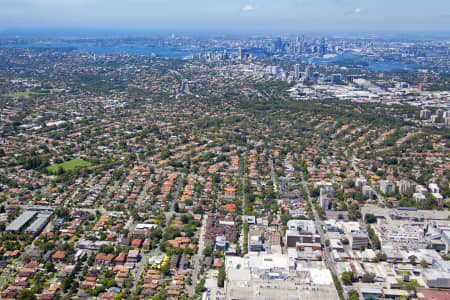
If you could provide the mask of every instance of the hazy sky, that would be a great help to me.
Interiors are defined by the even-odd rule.
[[[54,28],[108,28],[166,30],[177,30],[181,31],[194,30],[213,31],[217,29],[224,30],[251,32],[293,30],[368,31],[427,31],[450,32],[450,0],[0,0],[0,31],[11,29]]]

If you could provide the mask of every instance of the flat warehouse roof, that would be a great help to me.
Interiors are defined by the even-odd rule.
[[[17,231],[21,230],[24,225],[32,218],[37,214],[37,211],[30,211],[26,210],[18,217],[6,227],[6,231]]]
[[[28,231],[34,233],[36,233],[41,230],[44,225],[47,224],[48,220],[50,219],[50,215],[48,214],[39,214],[35,221],[26,229],[26,233]]]

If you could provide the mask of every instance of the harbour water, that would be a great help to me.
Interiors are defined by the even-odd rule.
[[[310,61],[313,63],[321,65],[322,64],[327,64],[342,60],[349,60],[347,59],[355,60],[359,60],[368,64],[364,68],[375,71],[388,71],[396,69],[410,70],[414,70],[420,68],[420,66],[416,65],[405,64],[397,62],[391,61],[375,61],[367,60],[360,56],[352,53],[346,53],[332,57],[326,58],[314,58],[310,59],[306,58],[300,60],[306,61]]]
[[[173,58],[183,58],[190,55],[201,53],[201,50],[163,47],[159,47],[146,45],[136,44],[104,45],[98,44],[73,43],[31,43],[27,44],[16,44],[0,45],[0,47],[19,47],[26,48],[30,47],[39,48],[73,48],[79,51],[96,53],[96,54],[119,53],[124,53],[132,55],[148,55],[155,54],[162,57]],[[382,61],[384,62],[367,60],[357,55],[350,53],[345,53],[334,57],[324,58],[311,58],[305,57],[299,59],[305,61],[310,61],[316,64],[327,64],[346,59],[353,59],[360,60],[369,64],[363,68],[376,71],[389,71],[395,69],[413,70],[418,68],[421,66],[404,64],[391,61]],[[254,55],[258,57],[262,55]]]
[[[135,44],[107,45],[101,45],[77,43],[31,43],[29,44],[17,44],[1,45],[0,47],[35,48],[73,48],[79,51],[90,52],[97,54],[118,53],[124,53],[132,55],[148,55],[155,54],[159,56],[171,58],[182,58],[192,54],[198,53],[201,51],[195,50],[163,47],[159,47]]]

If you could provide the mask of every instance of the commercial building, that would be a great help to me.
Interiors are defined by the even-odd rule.
[[[216,237],[215,246],[215,250],[218,251],[226,251],[229,247],[229,242],[227,241],[225,236],[218,236]]]
[[[337,74],[332,74],[331,77],[331,79],[330,79],[332,83],[340,83],[342,80],[342,75],[339,73],[335,73]]]
[[[427,285],[431,288],[437,288],[450,289],[450,261],[446,261],[440,258],[441,257],[436,257],[436,259],[433,259],[432,268],[425,268],[423,274],[426,280]]]
[[[296,80],[300,78],[301,76],[300,70],[300,66],[299,64],[295,64],[294,69],[294,77]]]
[[[252,225],[249,230],[249,234],[248,241],[249,251],[257,251],[255,252],[263,251],[264,247],[263,246],[263,239],[266,228],[265,226],[256,225]]]
[[[336,220],[330,219],[332,220],[326,220],[324,223],[326,232],[337,232],[342,233],[342,227],[337,224]]]
[[[32,211],[26,210],[18,217],[6,227],[5,231],[12,233],[16,233],[20,232],[25,225],[37,214],[37,211]]]
[[[445,252],[448,253],[450,252],[450,229],[443,229],[445,230],[441,230],[441,236],[442,240],[445,244]]]
[[[250,236],[249,243],[249,251],[260,252],[258,251],[263,251],[263,243],[261,237],[262,236],[252,235],[254,236]]]
[[[290,220],[287,224],[288,228],[286,231],[286,237],[285,235],[286,243],[285,243],[287,247],[296,247],[297,243],[320,243],[320,235],[316,234],[316,230],[314,222],[310,220]]]
[[[367,231],[361,229],[360,224],[357,222],[343,222],[342,225],[343,230],[347,237],[349,241],[350,245],[353,250],[358,250],[362,248],[367,248],[367,247],[369,243],[369,239]]]
[[[227,278],[225,283],[226,295],[226,300],[237,299],[244,299],[253,300],[264,299],[268,300],[311,299],[338,299],[330,271],[324,266],[323,262],[297,262],[285,255],[277,254],[249,254],[242,257],[230,256],[226,256],[225,261],[225,266]]]
[[[41,212],[43,213],[39,213],[36,219],[25,231],[26,234],[33,234],[35,235],[40,233],[47,224],[49,221],[52,214],[52,212]]]
[[[367,248],[367,247],[369,244],[369,240],[368,233],[365,231],[355,231],[350,233],[350,237],[349,241],[352,249],[355,250],[357,250],[363,248]]]

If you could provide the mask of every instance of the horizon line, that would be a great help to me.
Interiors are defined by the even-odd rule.
[[[219,28],[215,29],[193,28],[147,28],[143,27],[139,28],[99,27],[72,27],[58,28],[52,27],[32,28],[25,27],[21,28],[0,28],[0,37],[27,37],[31,36],[36,37],[61,37],[65,35],[76,36],[74,37],[92,35],[89,37],[112,36],[119,37],[119,35],[142,37],[156,35],[168,35],[172,34],[179,35],[206,35],[210,36],[215,35],[239,35],[243,36],[256,35],[284,35],[307,34],[336,35],[342,34],[365,35],[373,35],[396,36],[401,35],[414,36],[418,36],[426,34],[431,34],[443,37],[450,37],[450,31],[446,30],[434,30],[430,29],[414,30],[387,30],[381,29],[377,30],[373,29],[356,30],[346,29],[307,28],[303,29],[268,29],[245,29]]]

